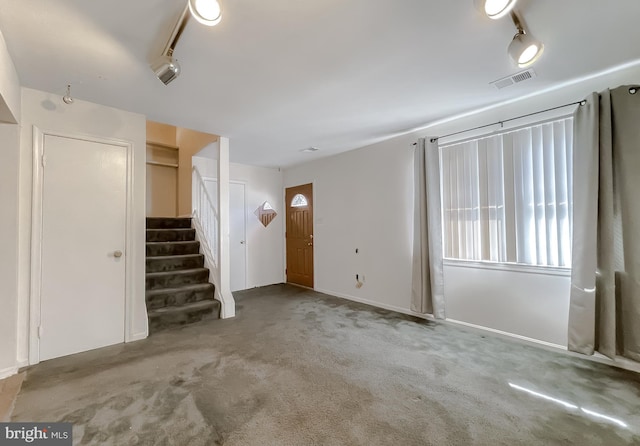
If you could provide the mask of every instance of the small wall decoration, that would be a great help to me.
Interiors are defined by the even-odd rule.
[[[265,228],[274,220],[277,215],[276,212],[268,201],[265,201],[262,205],[258,207],[254,213],[258,218]]]

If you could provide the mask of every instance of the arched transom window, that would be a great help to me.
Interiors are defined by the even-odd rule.
[[[303,207],[308,206],[308,202],[307,198],[303,195],[302,194],[298,194],[293,197],[291,204],[291,207]]]

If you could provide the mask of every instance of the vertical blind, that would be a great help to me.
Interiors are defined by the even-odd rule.
[[[566,118],[513,131],[440,147],[442,180],[442,206],[445,258],[558,267],[570,267],[572,178],[571,165],[573,145],[573,118]]]

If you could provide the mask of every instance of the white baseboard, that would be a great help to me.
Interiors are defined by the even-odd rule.
[[[17,365],[17,369],[20,370],[21,368],[28,367],[29,365],[28,359],[23,359],[25,360],[19,360]]]
[[[490,332],[501,337],[511,338],[526,342],[535,344],[555,350],[560,350],[567,351],[566,347],[556,344],[508,332],[503,331],[482,326],[465,322],[452,319],[446,319],[446,322],[455,325],[459,325],[486,332]]]
[[[382,303],[358,297],[326,290],[316,289],[317,292],[352,301],[395,312],[427,320],[435,321],[436,320],[432,315],[426,314],[417,313],[412,311],[411,310],[396,306]]]
[[[614,360],[607,357],[596,352],[593,356],[586,356],[586,360],[587,359],[600,363],[631,371],[638,373],[640,373],[640,363],[634,361],[623,357],[618,357]],[[584,355],[578,353],[568,352],[574,355],[580,357],[585,357]]]
[[[142,332],[140,333],[132,334],[125,342],[125,343],[129,343],[138,341],[146,339],[148,337],[148,333],[146,332]]]
[[[14,366],[12,367],[11,367],[0,370],[0,380],[3,379],[10,377],[18,373],[18,367]]]

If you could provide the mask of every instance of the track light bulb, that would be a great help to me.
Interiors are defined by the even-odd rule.
[[[514,37],[508,48],[508,54],[516,63],[520,68],[524,68],[530,66],[540,58],[544,50],[544,45],[529,34],[523,32],[519,32]]]
[[[207,26],[214,26],[221,22],[222,16],[222,12],[220,4],[217,0],[189,0],[189,9],[193,17],[200,23]]]
[[[492,19],[498,19],[503,17],[509,13],[514,7],[517,1],[518,0],[474,0],[475,7],[482,13]]]

